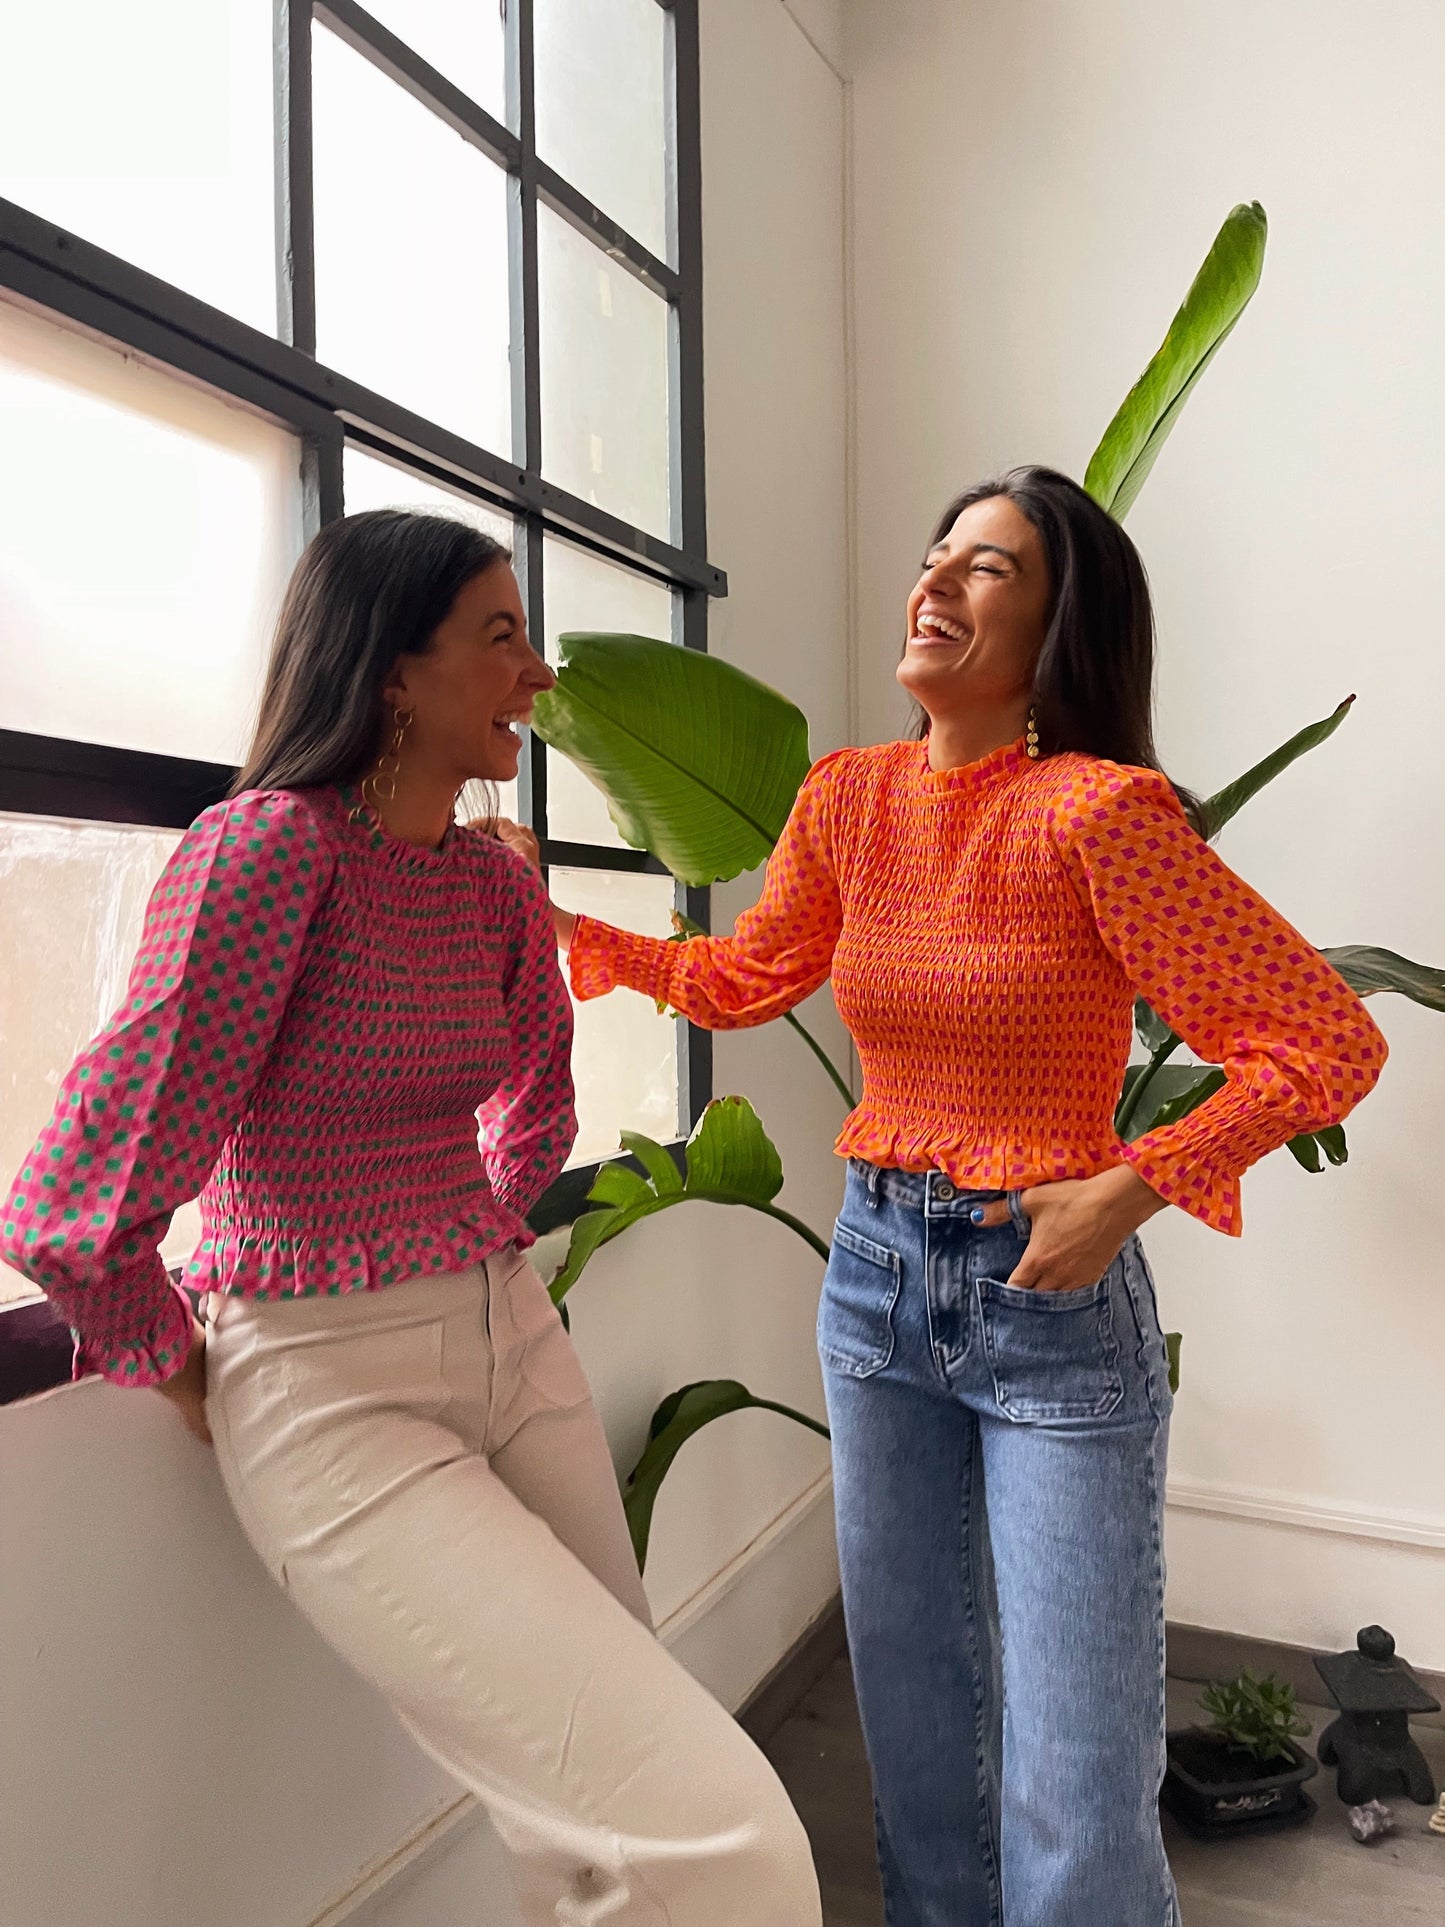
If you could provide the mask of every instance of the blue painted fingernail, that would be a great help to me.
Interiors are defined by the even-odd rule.
[[[970,1215],[971,1221],[976,1225],[983,1225],[985,1218],[985,1208],[981,1206],[976,1206],[971,1209]]]

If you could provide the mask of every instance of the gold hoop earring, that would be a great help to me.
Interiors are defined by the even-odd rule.
[[[1026,729],[1026,755],[1031,760],[1037,760],[1040,755],[1036,710],[1031,704],[1028,714]]]
[[[361,794],[364,801],[375,811],[381,803],[394,801],[396,791],[396,780],[400,773],[402,749],[406,733],[414,721],[414,710],[398,708],[393,711],[394,732],[390,745],[361,785]]]

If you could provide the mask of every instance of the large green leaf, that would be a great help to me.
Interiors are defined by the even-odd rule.
[[[788,1418],[826,1438],[830,1437],[825,1425],[789,1407],[756,1397],[738,1380],[718,1380],[693,1383],[674,1393],[661,1403],[652,1418],[647,1445],[624,1485],[623,1500],[639,1570],[645,1566],[653,1511],[660,1487],[681,1448],[705,1426],[722,1417],[746,1409],[766,1410]]]
[[[1329,739],[1347,716],[1356,698],[1351,694],[1329,716],[1302,729],[1245,773],[1219,791],[1204,804],[1205,833],[1212,841],[1244,804],[1302,756]]]
[[[558,686],[536,699],[534,727],[546,742],[567,755],[605,795],[613,821],[630,845],[651,851],[683,882],[697,887],[732,878],[764,861],[777,841],[810,763],[807,722],[801,710],[773,690],[720,659],[637,635],[563,634]]]
[[[710,1102],[686,1148],[687,1176],[682,1180],[665,1148],[637,1133],[625,1133],[624,1145],[643,1166],[647,1176],[614,1162],[601,1166],[588,1197],[598,1207],[575,1219],[566,1261],[548,1288],[559,1306],[599,1248],[642,1219],[682,1203],[695,1201],[741,1205],[768,1215],[794,1231],[826,1262],[830,1248],[814,1231],[773,1202],[784,1181],[781,1160],[751,1105],[743,1097],[725,1097]]]
[[[784,1175],[780,1155],[767,1136],[755,1111],[745,1098],[734,1096],[721,1098],[708,1106],[686,1151],[687,1187],[698,1191],[725,1192],[769,1203],[783,1187]]]
[[[1388,949],[1364,945],[1349,945],[1324,949],[1322,953],[1361,997],[1384,992],[1397,992],[1430,1009],[1445,1012],[1445,970],[1416,963]]]
[[[1262,206],[1240,204],[1229,214],[1159,349],[1115,415],[1090,462],[1084,487],[1109,512],[1121,521],[1138,494],[1190,393],[1242,314],[1260,281],[1268,226]]]
[[[643,1166],[657,1195],[663,1197],[677,1194],[683,1189],[683,1177],[669,1152],[663,1147],[641,1133],[624,1130],[621,1134],[622,1147],[635,1156]],[[600,1195],[594,1190],[593,1197]]]
[[[1154,1050],[1148,1063],[1128,1066],[1124,1075],[1122,1094],[1114,1116],[1115,1131],[1128,1143],[1155,1126],[1160,1107],[1193,1084],[1201,1070],[1196,1064],[1174,1065],[1166,1061],[1183,1043],[1173,1032],[1166,1032],[1165,1041]]]

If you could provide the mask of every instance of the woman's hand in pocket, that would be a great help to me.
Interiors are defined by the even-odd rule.
[[[204,1328],[198,1323],[193,1323],[190,1348],[184,1363],[179,1371],[154,1388],[173,1405],[190,1432],[203,1444],[211,1446],[212,1440],[205,1409],[206,1385],[205,1355],[206,1341]]]
[[[1007,1282],[1014,1288],[1058,1292],[1082,1289],[1098,1281],[1106,1273],[1128,1239],[1147,1220],[1164,1207],[1164,1201],[1127,1164],[1085,1180],[1067,1180],[1032,1188],[1022,1194],[1022,1205],[1032,1224],[1031,1234],[1020,1263]],[[1001,1201],[982,1207],[984,1225],[997,1226],[1010,1222],[1007,1202]]]

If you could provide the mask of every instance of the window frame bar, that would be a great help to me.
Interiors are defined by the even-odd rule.
[[[658,257],[536,154],[533,0],[505,0],[511,128],[504,126],[353,0],[275,0],[273,23],[278,334],[268,335],[15,203],[0,197],[0,296],[142,357],[163,371],[264,416],[300,439],[304,536],[343,513],[343,451],[350,440],[512,515],[519,522],[518,570],[533,635],[544,636],[543,539],[553,535],[673,590],[675,641],[705,651],[709,602],[727,594],[727,574],[707,559],[702,334],[702,236],[698,0],[655,0],[668,19],[668,243],[676,268]],[[311,35],[319,20],[508,172],[515,457],[488,450],[316,361]],[[537,209],[551,209],[668,305],[669,440],[672,540],[665,540],[549,483],[542,475]],[[0,728],[0,812],[180,830],[227,791],[236,772],[228,765]],[[61,1380],[61,1345],[40,1332],[43,1384],[15,1378],[35,1366],[44,1304],[23,1299],[0,1313],[23,1347],[0,1341],[0,1404]],[[684,1136],[693,1128],[711,1094],[712,1038],[679,1018],[679,1105]],[[567,841],[542,835],[543,865],[666,876],[665,866],[647,852]],[[540,1229],[563,1223],[583,1207],[595,1164],[566,1172],[533,1214]],[[534,736],[522,789],[545,827],[546,747]],[[710,892],[678,887],[676,904],[704,928],[709,924]],[[667,1148],[682,1161],[681,1139]]]

